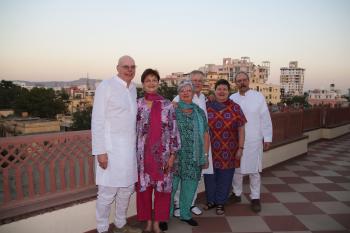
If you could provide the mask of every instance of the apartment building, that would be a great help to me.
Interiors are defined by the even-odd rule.
[[[298,62],[296,61],[292,61],[289,63],[289,67],[284,67],[280,68],[280,85],[282,90],[283,96],[281,97],[285,99],[294,96],[299,96],[303,95],[304,77],[305,68],[298,67]]]
[[[203,89],[205,93],[208,93],[209,91],[214,89],[215,82],[220,79],[225,79],[229,81],[232,87],[233,91],[237,90],[235,85],[234,80],[235,75],[239,72],[245,72],[249,75],[250,79],[250,88],[260,92],[265,96],[267,103],[276,104],[280,102],[280,89],[278,85],[271,84],[267,84],[268,79],[270,75],[270,61],[263,61],[261,65],[256,65],[251,61],[249,57],[241,57],[241,59],[223,58],[223,65],[207,64],[203,67],[198,68],[206,74],[206,81]]]
[[[231,85],[233,91],[237,91],[234,81],[234,78],[238,72],[245,72],[249,75],[251,88],[260,92],[265,96],[267,103],[276,104],[280,102],[280,89],[278,85],[271,84],[267,84],[268,79],[270,75],[270,62],[264,60],[261,65],[256,65],[251,61],[249,57],[242,57],[239,59],[227,58],[223,58],[222,64],[218,65],[214,64],[206,64],[198,69],[204,73],[206,78],[204,83],[203,90],[204,93],[207,94],[214,89],[215,84],[217,80],[222,79],[228,80]],[[189,73],[177,72],[167,76],[161,80],[165,81],[169,86],[177,85],[179,81],[185,78],[189,78]]]

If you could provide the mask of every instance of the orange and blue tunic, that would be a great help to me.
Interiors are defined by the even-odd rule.
[[[239,105],[231,100],[228,100],[222,103],[215,101],[207,102],[207,106],[208,120],[210,136],[211,145],[213,158],[213,167],[220,169],[229,169],[235,167],[235,154],[239,146],[238,143],[238,128],[242,126],[247,122],[245,117]]]

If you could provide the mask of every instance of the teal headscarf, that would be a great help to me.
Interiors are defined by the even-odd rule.
[[[184,113],[181,110],[184,109],[192,109],[193,119],[193,137],[194,141],[193,148],[193,155],[194,161],[196,161],[198,165],[199,166],[204,165],[206,162],[206,158],[204,155],[204,139],[203,141],[205,131],[204,127],[205,123],[200,111],[202,111],[201,110],[198,105],[194,104],[195,103],[187,104],[180,100],[178,104],[178,109],[183,113],[176,116],[180,119],[185,117]],[[178,121],[178,123],[180,122],[184,122],[183,119]]]

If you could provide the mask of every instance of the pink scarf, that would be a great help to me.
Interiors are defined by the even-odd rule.
[[[145,93],[145,100],[152,101],[152,105],[150,114],[149,119],[149,129],[145,144],[144,153],[144,158],[145,172],[150,175],[151,179],[155,181],[163,180],[163,173],[162,166],[163,168],[162,153],[163,150],[161,136],[162,136],[161,127],[161,100],[165,99],[157,93]]]

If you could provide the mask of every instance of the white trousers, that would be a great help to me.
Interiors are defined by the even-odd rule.
[[[235,171],[232,183],[233,188],[233,192],[234,192],[236,196],[241,196],[243,189],[243,178],[245,175],[249,175],[250,185],[250,192],[251,190],[250,197],[252,199],[260,199],[260,195],[261,179],[260,174],[259,172],[255,173],[246,174],[242,174],[240,168],[236,168]]]
[[[96,214],[97,230],[99,233],[108,231],[109,225],[109,217],[111,209],[111,205],[115,199],[115,215],[114,224],[119,228],[123,227],[126,223],[126,218],[130,197],[134,191],[134,185],[127,187],[110,187],[98,185],[98,194],[96,204]]]
[[[179,185],[177,190],[174,196],[174,204],[176,208],[179,208],[179,204],[180,190],[180,186],[182,185]],[[194,195],[193,202],[192,200],[192,205],[190,206],[195,206],[195,204],[197,197],[200,185],[198,184],[200,183],[202,179],[200,179],[198,183],[197,189]]]

